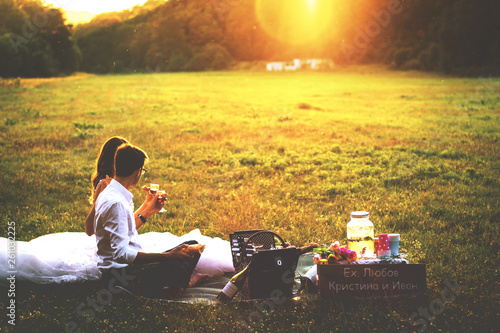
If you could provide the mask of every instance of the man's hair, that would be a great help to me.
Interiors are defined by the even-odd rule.
[[[147,154],[139,148],[127,143],[124,143],[118,147],[115,156],[114,167],[115,171],[115,175],[119,177],[127,177],[131,175],[137,170],[143,168],[144,165],[148,158]]]

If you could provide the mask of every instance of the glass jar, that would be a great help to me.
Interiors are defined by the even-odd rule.
[[[369,219],[369,212],[363,211],[356,211],[351,213],[351,219],[347,225],[347,243],[348,249],[355,251],[358,255],[358,257],[371,257],[375,254],[374,243],[374,230],[373,223]]]

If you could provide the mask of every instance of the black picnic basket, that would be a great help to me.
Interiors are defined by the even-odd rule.
[[[300,252],[300,249],[293,247],[286,248],[285,242],[277,233],[267,230],[248,230],[246,231],[238,231],[230,235],[230,239],[233,259],[233,263],[236,272],[240,272],[252,261],[252,265],[246,281],[238,296],[241,299],[257,299],[291,297],[295,280],[295,272]],[[277,248],[275,243],[277,238],[280,242],[281,248]]]

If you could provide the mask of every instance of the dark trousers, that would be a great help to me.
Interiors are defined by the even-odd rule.
[[[156,297],[160,295],[163,288],[166,287],[175,288],[179,287],[185,289],[187,288],[191,277],[201,255],[197,253],[194,257],[188,260],[182,260],[174,259],[162,262],[137,265],[131,264],[125,267],[118,269],[103,270],[103,281],[107,284],[109,284],[110,279],[114,279],[114,283],[123,287],[139,295],[150,297]],[[197,244],[197,241],[187,241],[181,244]],[[170,252],[170,250],[164,252]]]

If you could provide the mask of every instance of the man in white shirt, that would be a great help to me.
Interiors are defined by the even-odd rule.
[[[200,256],[187,250],[188,244],[182,244],[167,252],[159,253],[148,253],[144,252],[138,240],[137,229],[144,225],[149,217],[163,208],[164,202],[159,202],[157,193],[152,200],[147,200],[140,210],[142,214],[138,214],[139,220],[134,215],[131,188],[137,185],[142,175],[145,171],[144,165],[147,160],[147,156],[145,152],[138,148],[129,144],[124,144],[118,148],[115,157],[115,176],[108,186],[101,192],[96,201],[95,232],[99,259],[98,266],[103,272],[103,279],[108,280],[114,276],[116,281],[140,294],[153,297],[170,297],[179,295],[182,290],[207,277],[205,276],[191,276]]]

